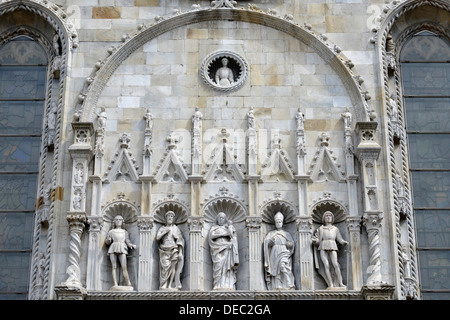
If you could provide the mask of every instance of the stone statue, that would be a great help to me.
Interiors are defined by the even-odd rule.
[[[234,78],[232,70],[228,67],[227,68],[228,63],[228,59],[223,57],[221,61],[223,66],[217,70],[216,74],[215,75],[215,80],[216,84],[222,87],[227,87],[234,83]]]
[[[179,228],[174,223],[175,212],[169,211],[165,213],[166,225],[161,227],[158,231],[155,239],[160,242],[159,250],[160,256],[160,289],[165,290],[180,290],[182,286],[180,278],[184,263],[184,251],[185,241]]]
[[[153,128],[153,116],[150,111],[150,109],[146,109],[146,111],[144,115],[145,122],[146,126],[145,130],[152,130]]]
[[[100,113],[96,116],[98,116],[98,122],[101,129],[104,129],[106,127],[106,123],[107,117],[106,111],[104,107],[101,107]]]
[[[123,222],[124,220],[122,216],[118,215],[113,219],[113,228],[108,233],[105,240],[105,244],[109,246],[108,254],[110,258],[112,265],[112,273],[114,285],[111,289],[114,290],[132,290],[132,288],[127,269],[127,261],[128,249],[135,249],[136,245],[132,244],[129,238],[128,232],[124,229]],[[119,260],[127,287],[119,287],[117,279],[117,272],[118,262]]]
[[[287,289],[295,289],[294,278],[292,270],[292,256],[294,252],[294,241],[290,233],[282,229],[284,220],[284,216],[280,211],[274,215],[276,229],[268,233],[264,241],[264,262],[265,278],[268,290]]]
[[[223,212],[217,214],[216,225],[212,226],[209,232],[208,240],[210,248],[210,252],[213,263],[213,290],[235,290],[236,278],[239,261],[237,236],[235,228]]]
[[[329,289],[336,288],[345,288],[345,285],[343,284],[337,252],[338,251],[337,242],[343,245],[347,245],[349,243],[343,239],[338,228],[333,225],[334,220],[334,216],[332,212],[326,211],[323,215],[322,219],[323,225],[318,228],[312,238],[313,244],[318,245],[318,249],[320,252],[320,256],[323,263],[324,273],[324,277]],[[334,283],[331,273],[330,259],[336,276],[336,280]],[[318,265],[317,260],[315,265]]]

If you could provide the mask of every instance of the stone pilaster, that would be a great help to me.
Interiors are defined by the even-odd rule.
[[[101,228],[103,224],[103,218],[96,216],[90,216],[87,220],[89,227],[88,253],[87,268],[87,275],[86,286],[87,290],[101,290],[100,273],[100,256],[101,252],[100,235]]]
[[[306,216],[299,216],[296,221],[297,225],[297,235],[298,243],[297,247],[299,251],[300,279],[300,290],[314,290],[314,264],[312,242],[311,238],[312,234],[312,217]]]
[[[353,280],[352,289],[355,290],[360,290],[363,284],[363,280],[361,248],[361,240],[360,236],[361,232],[361,217],[357,216],[357,217],[350,216],[346,218],[346,222],[349,234],[349,245],[351,257],[351,262],[352,282]]]
[[[86,186],[88,179],[88,165],[92,157],[92,148],[91,137],[93,133],[93,123],[73,122],[72,126],[74,134],[74,142],[69,148],[69,152],[73,161],[72,170],[72,178],[70,204],[70,209],[67,215],[67,220],[69,224],[69,230],[70,238],[69,247],[68,266],[66,270],[68,278],[62,285],[64,286],[82,288],[79,263],[81,255],[81,238],[87,221],[86,206]]]
[[[262,273],[261,263],[262,259],[262,254],[260,245],[261,243],[261,231],[262,217],[251,216],[246,218],[246,224],[248,232],[249,242],[248,254],[249,264],[249,290],[265,290],[264,281],[264,277]]]
[[[204,289],[204,285],[203,266],[204,263],[203,258],[202,235],[202,231],[204,220],[204,218],[199,216],[191,216],[188,220],[190,235],[190,290],[196,291]]]
[[[377,185],[377,160],[382,148],[376,141],[376,134],[377,122],[358,122],[356,125],[356,130],[358,134],[359,142],[356,150],[356,154],[361,164],[361,168],[363,179],[363,188],[364,196],[363,200],[364,206],[364,210],[363,223],[368,233],[369,247],[369,265],[368,269],[369,277],[367,281],[367,285],[377,285],[386,284],[382,281],[381,268],[381,246],[380,239],[381,223],[383,219],[383,212],[379,210],[379,191]]]
[[[152,251],[152,245],[154,240],[154,236],[152,232],[154,220],[150,217],[144,217],[140,216],[142,217],[138,217],[139,243],[138,249],[139,253],[138,272],[138,281],[137,288],[139,292],[148,291],[152,290],[152,273],[158,270],[153,270]]]

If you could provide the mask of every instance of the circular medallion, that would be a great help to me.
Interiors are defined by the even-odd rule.
[[[216,90],[228,92],[236,90],[243,85],[248,75],[248,70],[249,70],[247,62],[238,54],[234,52],[225,50],[219,50],[212,53],[205,57],[202,63],[200,72],[203,80],[210,87]]]

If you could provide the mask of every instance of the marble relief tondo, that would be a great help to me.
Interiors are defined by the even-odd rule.
[[[238,53],[228,50],[219,50],[211,53],[204,58],[201,64],[200,74],[205,84],[215,90],[227,92],[236,90],[243,86],[248,76],[249,68],[245,59]]]

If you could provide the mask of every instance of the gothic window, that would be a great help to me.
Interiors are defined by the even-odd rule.
[[[33,228],[33,218],[35,209],[38,179],[40,150],[44,105],[46,90],[47,58],[44,50],[36,41],[24,36],[19,36],[0,46],[0,300],[7,299],[27,299],[30,268]]]
[[[450,45],[445,39],[429,31],[422,31],[411,37],[403,47],[400,56],[404,103],[406,115],[406,128],[408,137],[410,169],[413,195],[413,203],[416,225],[417,247],[421,282],[421,291],[424,299],[450,299],[450,143]]]

